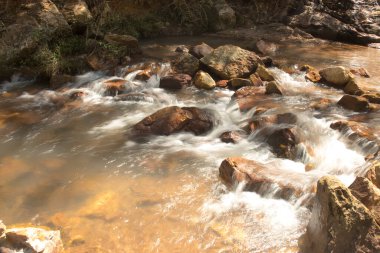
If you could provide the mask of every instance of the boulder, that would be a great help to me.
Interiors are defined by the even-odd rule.
[[[200,59],[210,54],[215,49],[205,43],[202,43],[202,44],[194,46],[190,48],[189,53],[196,57],[196,58]]]
[[[159,110],[153,114],[147,117],[138,123],[133,127],[133,131],[137,136],[158,135],[169,135],[180,132],[191,132],[196,135],[200,135],[205,133],[211,130],[214,124],[212,115],[207,111],[198,108],[192,107],[188,107],[180,108],[176,106],[172,106]]]
[[[227,186],[232,186],[238,183],[245,183],[244,190],[249,191],[253,191],[265,195],[271,193],[274,197],[286,199],[289,199],[295,196],[300,196],[304,193],[303,184],[301,183],[312,179],[307,175],[306,177],[305,175],[287,171],[271,166],[266,166],[258,162],[239,157],[232,157],[224,160],[219,167],[219,176]],[[276,190],[273,192],[274,187]]]
[[[222,133],[219,137],[221,141],[225,143],[231,143],[235,144],[239,142],[242,138],[241,133],[237,131],[229,131]]]
[[[242,87],[248,86],[252,86],[252,83],[250,79],[238,78],[234,78],[230,80],[229,80],[228,84],[231,88],[236,89],[238,89]]]
[[[210,75],[206,72],[202,71],[198,71],[194,78],[194,84],[197,88],[202,89],[210,90],[215,88],[216,87],[216,83]]]
[[[126,90],[128,85],[128,81],[124,79],[120,79],[119,78],[115,79],[112,79],[104,81],[103,84],[105,90],[104,94],[107,96],[115,96],[124,93]]]
[[[174,90],[178,90],[184,88],[182,87],[190,86],[191,84],[192,78],[190,75],[184,74],[175,74],[173,75],[166,76],[162,78],[161,78],[159,87],[165,89]]]
[[[210,54],[202,58],[201,61],[211,71],[222,79],[228,79],[244,77],[255,71],[258,65],[261,60],[256,54],[250,51],[245,50],[239,47],[231,45],[226,45],[217,48]]]
[[[93,18],[91,12],[90,12],[86,2],[82,0],[68,0],[70,1],[65,1],[65,3],[61,11],[67,21],[72,28],[74,32],[83,33]]]
[[[283,90],[279,83],[277,81],[273,81],[266,84],[266,92],[265,94],[269,95],[274,94],[283,95]]]
[[[356,112],[360,112],[369,111],[371,107],[370,106],[369,102],[366,98],[362,97],[355,96],[349,95],[345,95],[338,101],[338,105],[339,105],[348,110],[351,110]]]
[[[7,229],[5,232],[6,236],[5,240],[0,242],[0,248],[1,252],[13,253],[20,252],[28,252],[35,253],[33,252],[46,253],[63,253],[63,245],[61,240],[60,231],[50,231],[40,228],[27,227],[29,228],[17,228]]]
[[[195,57],[189,53],[183,52],[178,58],[174,60],[172,64],[174,69],[177,73],[186,74],[193,76],[199,69],[200,65],[199,60]]]
[[[235,12],[228,4],[225,0],[216,0],[215,2],[207,13],[208,20],[209,22],[209,26],[210,30],[215,31],[220,31],[225,30],[229,28],[233,28],[236,24],[236,17]]]
[[[243,98],[246,97],[252,97],[258,95],[264,95],[265,93],[265,91],[263,87],[247,86],[245,86],[239,89],[233,94],[232,98],[237,99]]]
[[[262,65],[260,63],[256,71],[256,73],[260,78],[261,80],[270,82],[275,80],[275,79],[271,72]]]
[[[364,92],[360,87],[358,80],[352,78],[349,82],[345,85],[344,90],[345,93],[351,95],[355,95],[359,96],[364,94]]]
[[[369,211],[371,211],[377,222],[380,226],[380,189],[375,186],[369,179],[362,177],[357,177],[353,183],[351,184],[349,188],[353,196],[355,197],[368,208]]]
[[[271,148],[273,153],[278,157],[281,158],[289,159],[293,160],[296,158],[297,154],[297,144],[299,144],[299,139],[296,132],[295,128],[294,127],[292,128],[283,128],[277,129],[270,134],[269,135],[266,141]]]
[[[351,77],[349,70],[341,66],[334,66],[336,67],[331,67],[321,70],[319,73],[326,84],[331,85],[335,87],[343,89],[348,82],[350,81]]]
[[[130,35],[122,35],[118,34],[108,33],[109,34],[105,35],[104,40],[109,43],[117,46],[121,46],[131,48],[138,48],[139,46],[138,39]]]
[[[317,190],[315,201],[312,211],[312,217],[307,227],[307,231],[301,238],[299,242],[300,252],[311,253],[333,252],[337,253],[358,252],[380,252],[380,228],[371,212],[358,200],[353,196],[348,188],[336,178],[331,176],[325,176],[318,181]]]

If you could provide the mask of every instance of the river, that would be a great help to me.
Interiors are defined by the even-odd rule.
[[[242,191],[242,185],[227,189],[218,176],[219,165],[226,157],[241,156],[283,170],[278,176],[286,180],[287,173],[295,173],[304,176],[304,181],[292,183],[303,185],[306,192],[311,189],[319,177],[328,174],[336,175],[348,186],[366,165],[365,158],[371,150],[371,143],[349,143],[344,135],[329,128],[332,121],[346,119],[358,119],[380,138],[380,112],[361,114],[348,111],[336,106],[321,111],[313,109],[309,104],[327,98],[337,102],[343,95],[342,91],[304,81],[304,74],[296,72],[289,74],[277,68],[270,69],[287,91],[284,97],[269,97],[255,102],[255,108],[240,112],[238,104],[230,99],[234,92],[219,88],[212,91],[201,91],[192,86],[175,93],[158,88],[159,80],[170,68],[170,64],[158,63],[159,71],[146,82],[134,80],[136,72],[118,76],[133,83],[130,92],[139,93],[127,101],[119,101],[105,94],[102,82],[113,77],[97,72],[90,72],[77,77],[75,81],[56,91],[46,90],[15,77],[13,82],[3,83],[0,99],[0,216],[6,224],[29,224],[61,230],[66,252],[297,252],[297,240],[304,233],[310,217],[310,210],[296,197],[288,201],[274,198],[266,191],[255,193]],[[276,158],[258,136],[253,134],[237,144],[225,144],[217,137],[226,130],[238,130],[252,118],[256,108],[273,104],[281,105],[265,113],[269,115],[290,112],[298,116],[297,125],[302,131],[306,145],[312,148],[313,156],[297,162]],[[334,43],[318,44],[281,44],[272,57],[295,71],[305,63],[320,68],[332,65],[341,65],[354,68],[363,67],[369,71],[371,78],[362,80],[368,88],[380,92],[380,77],[379,68],[380,50],[358,46]],[[206,136],[196,136],[186,133],[151,138],[145,142],[135,142],[128,134],[130,127],[157,110],[172,105],[206,108],[212,111],[219,124]],[[148,41],[143,44],[144,60],[170,58],[180,39],[170,39],[157,42]],[[214,46],[231,42],[213,38],[195,37],[190,40],[182,38],[187,43],[207,42]],[[61,96],[78,90],[85,93],[84,99],[61,103]],[[305,172],[306,163],[313,164],[313,170]]]

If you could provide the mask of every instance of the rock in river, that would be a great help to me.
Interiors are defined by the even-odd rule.
[[[356,111],[357,112],[361,112],[370,110],[370,105],[367,99],[363,97],[354,96],[350,95],[345,95],[338,101],[338,105],[339,105],[348,110]]]
[[[326,83],[336,87],[339,88],[344,88],[346,84],[350,81],[351,75],[350,76],[350,71],[345,68],[341,66],[334,66],[336,67],[331,67],[321,70],[319,73],[323,79]]]
[[[243,77],[247,76],[255,71],[257,67],[259,62],[261,62],[260,58],[253,52],[245,50],[239,47],[231,45],[226,45],[217,48],[210,54],[202,58],[201,62],[209,68],[212,72],[218,76],[223,79],[228,79]]]
[[[133,127],[133,131],[137,136],[156,135],[169,135],[180,132],[191,132],[197,135],[201,135],[211,130],[214,124],[212,115],[208,111],[194,107],[185,107],[181,108],[176,106],[172,106],[160,110],[142,120]]]
[[[216,87],[216,83],[212,77],[206,72],[202,71],[198,71],[194,78],[194,84],[197,88],[202,89],[210,90],[215,88]]]
[[[161,78],[159,87],[165,89],[174,90],[178,90],[184,88],[182,87],[190,86],[192,79],[193,78],[189,75],[185,74],[175,74],[173,75],[166,76],[162,78]]]
[[[380,228],[371,212],[358,200],[351,194],[350,190],[337,179],[331,176],[322,177],[318,182],[317,191],[310,221],[305,235],[301,237],[300,242],[301,252],[308,253],[317,253],[332,252],[336,253],[359,252],[380,252]]]

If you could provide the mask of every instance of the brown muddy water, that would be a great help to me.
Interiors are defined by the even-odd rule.
[[[336,175],[348,185],[366,167],[365,157],[372,149],[371,143],[358,140],[356,144],[348,143],[346,136],[329,129],[330,122],[340,119],[358,119],[380,138],[380,113],[376,112],[361,115],[333,106],[327,110],[315,111],[310,104],[324,97],[338,102],[343,92],[305,81],[303,73],[289,74],[277,68],[270,69],[284,86],[287,94],[283,97],[268,97],[257,102],[256,107],[269,104],[281,104],[278,108],[270,110],[266,114],[292,112],[298,115],[297,125],[301,128],[307,145],[313,148],[313,157],[304,157],[298,162],[276,158],[255,133],[236,145],[223,143],[217,138],[223,131],[240,129],[252,116],[256,108],[242,113],[230,98],[233,92],[226,90],[201,91],[191,87],[175,93],[158,89],[159,80],[171,67],[162,63],[160,72],[144,82],[134,80],[135,72],[122,77],[131,82],[131,92],[143,92],[145,96],[137,96],[129,101],[118,101],[106,95],[101,82],[112,77],[94,71],[77,77],[76,82],[65,85],[66,89],[59,91],[39,90],[15,77],[13,82],[3,84],[0,102],[0,217],[6,224],[31,224],[61,230],[66,252],[274,252],[297,252],[297,240],[304,231],[311,212],[302,204],[302,199],[295,197],[288,201],[273,198],[269,190],[258,193],[241,191],[241,185],[231,189],[224,186],[218,177],[218,168],[223,159],[232,156],[241,156],[281,169],[285,173],[278,175],[279,180],[286,180],[287,173],[296,173],[306,180],[292,183],[303,185],[307,195],[319,177],[328,174]],[[338,65],[349,67],[365,67],[373,77],[364,81],[368,88],[380,91],[380,50],[350,45],[325,43],[309,45],[296,44],[280,45],[273,57],[286,63],[290,68],[295,69],[306,63],[319,67]],[[158,109],[172,105],[195,106],[212,110],[218,122],[213,131],[204,136],[195,136],[185,133],[162,137],[152,137],[144,143],[131,141],[127,133],[131,126]],[[180,38],[166,41],[146,42],[143,46],[147,59],[171,57]],[[181,40],[190,45],[204,40],[214,46],[234,42],[203,37]],[[62,104],[62,97],[75,90],[84,91],[87,95],[81,100]],[[313,170],[305,172],[305,164],[313,164]]]

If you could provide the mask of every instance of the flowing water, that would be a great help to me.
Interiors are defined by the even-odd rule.
[[[281,170],[278,179],[303,186],[306,195],[312,190],[317,179],[326,174],[336,175],[348,185],[366,167],[365,157],[372,149],[371,143],[357,141],[356,145],[348,141],[347,137],[331,129],[329,123],[339,119],[358,119],[379,137],[380,125],[380,113],[362,114],[350,112],[336,106],[320,111],[311,108],[310,103],[326,97],[335,102],[343,95],[341,91],[307,82],[301,73],[289,74],[277,68],[270,69],[285,87],[285,97],[268,97],[256,102],[254,109],[241,112],[236,102],[231,101],[232,91],[221,89],[203,92],[191,86],[179,92],[169,92],[158,88],[159,79],[169,71],[171,65],[162,63],[157,73],[146,82],[134,80],[137,71],[127,74],[121,71],[119,77],[131,81],[130,92],[136,93],[126,101],[120,101],[106,94],[101,82],[112,77],[94,71],[77,77],[76,81],[57,91],[44,90],[17,79],[2,85],[3,92],[0,101],[0,216],[6,224],[32,224],[61,230],[66,252],[297,252],[297,240],[304,231],[310,217],[310,211],[297,196],[288,201],[273,198],[270,191],[255,193],[242,191],[242,185],[227,189],[218,177],[219,164],[227,157],[242,156]],[[252,118],[256,108],[276,104],[280,106],[268,111],[267,115],[290,112],[298,115],[297,126],[302,130],[305,145],[312,148],[314,154],[296,162],[275,157],[255,133],[235,145],[222,143],[218,137],[223,131],[240,129]],[[327,44],[318,46],[282,45],[274,58],[283,59],[294,69],[304,63],[322,67],[339,64],[349,67],[366,67],[373,77],[365,81],[369,88],[379,90],[380,79],[379,68],[380,50],[337,44]],[[157,110],[171,105],[194,106],[211,110],[218,122],[212,131],[203,137],[181,132],[171,136],[151,137],[147,142],[134,142],[127,133],[130,127]],[[147,43],[144,48],[148,56],[153,53],[162,57],[170,56],[175,44],[167,42],[165,48]],[[85,92],[82,100],[64,100],[75,91]],[[301,180],[293,183],[290,174],[297,174]],[[314,164],[311,171],[305,172],[305,164]]]

